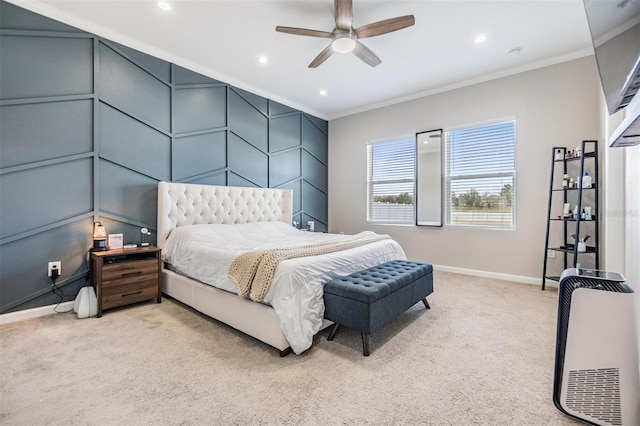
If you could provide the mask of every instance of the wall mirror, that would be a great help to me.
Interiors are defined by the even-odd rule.
[[[443,133],[442,129],[438,129],[417,133],[416,136],[416,225],[431,226],[442,227],[442,159]]]

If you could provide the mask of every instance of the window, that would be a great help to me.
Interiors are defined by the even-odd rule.
[[[368,146],[368,175],[367,184],[368,188],[367,213],[367,221],[374,222],[396,224],[414,224],[414,191],[415,169],[415,137],[374,143]]]
[[[449,131],[445,132],[445,181],[447,220],[447,225],[462,225],[507,228],[514,228],[515,221],[515,121],[511,121]]]

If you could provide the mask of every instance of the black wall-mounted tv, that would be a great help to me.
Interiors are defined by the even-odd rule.
[[[640,144],[640,86],[640,0],[584,0],[585,9],[592,37],[597,64],[609,114],[613,114],[622,109],[626,109],[626,117],[612,136],[611,146],[627,146]]]

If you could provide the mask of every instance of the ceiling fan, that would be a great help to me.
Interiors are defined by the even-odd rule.
[[[276,31],[290,34],[331,39],[331,44],[321,51],[307,67],[316,68],[328,59],[334,52],[343,53],[353,52],[357,57],[372,67],[378,66],[382,62],[377,55],[358,40],[393,32],[414,25],[416,20],[412,14],[383,20],[365,25],[354,29],[352,26],[353,14],[352,0],[334,0],[334,7],[335,27],[332,32],[292,27],[276,26]]]

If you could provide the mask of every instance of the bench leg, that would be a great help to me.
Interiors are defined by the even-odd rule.
[[[426,297],[422,299],[422,301],[424,304],[426,308],[426,309],[430,309],[430,306],[427,301]]]
[[[337,323],[335,323],[327,339],[329,341],[333,340],[338,330],[339,326],[339,324]]]
[[[364,356],[369,356],[369,334],[363,333],[362,333],[363,353]]]

